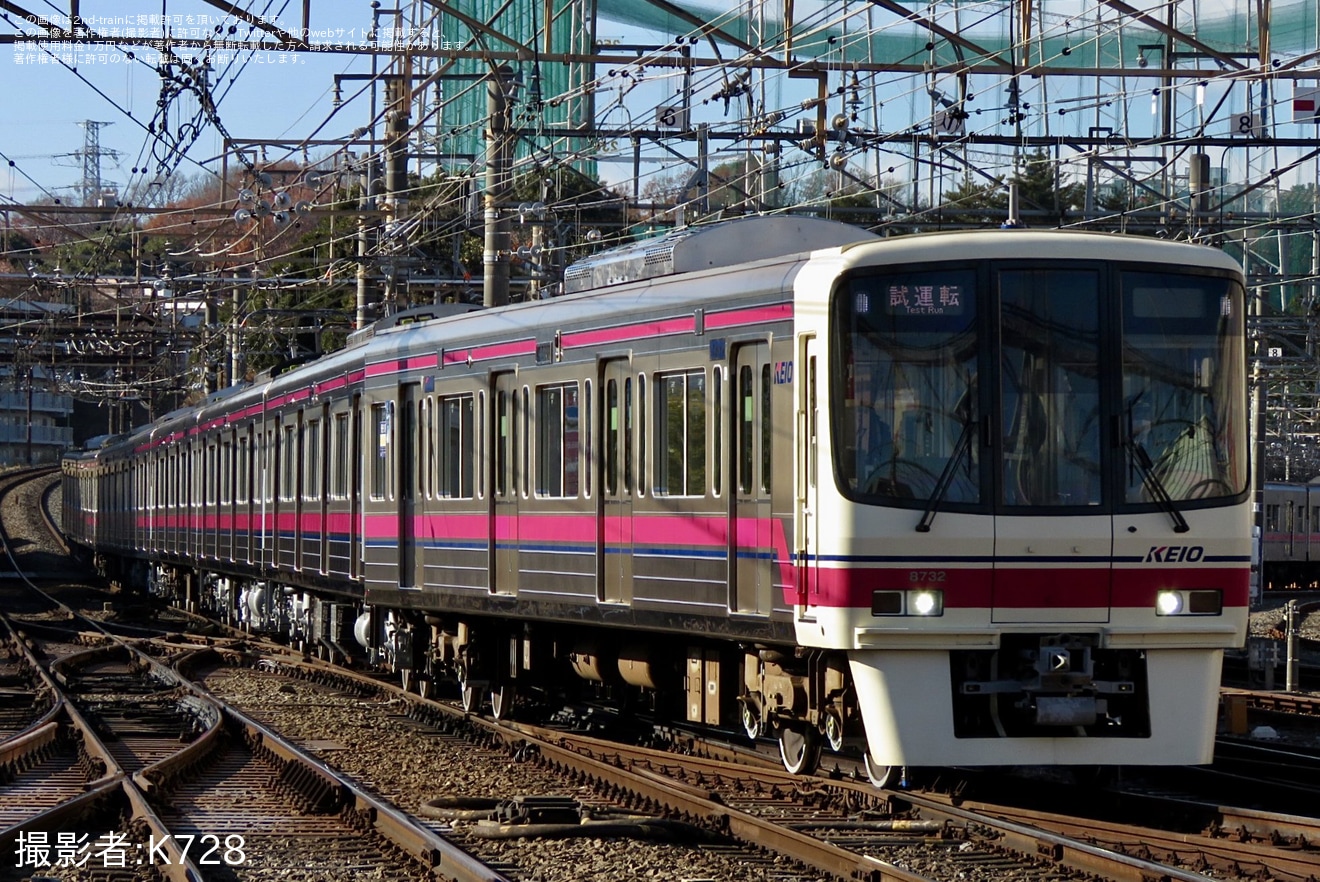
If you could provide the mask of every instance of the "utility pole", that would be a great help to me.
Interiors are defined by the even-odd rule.
[[[233,386],[241,383],[245,377],[245,368],[242,337],[243,329],[243,312],[246,306],[246,288],[236,273],[233,283],[232,299],[229,368],[229,385]]]
[[[401,64],[403,75],[389,79],[386,90],[385,183],[386,240],[391,257],[386,275],[384,301],[385,313],[397,312],[401,307],[398,287],[399,261],[407,252],[402,234],[402,224],[407,214],[408,198],[407,174],[411,95],[410,89],[411,59],[406,55]]]
[[[375,312],[369,285],[367,265],[371,250],[371,231],[366,214],[375,208],[376,167],[374,157],[368,155],[360,168],[357,231],[356,302],[355,329],[363,329],[375,319]]]
[[[33,368],[29,362],[26,372],[27,376],[26,403],[26,461],[27,465],[33,465],[33,422],[32,418],[33,406]]]
[[[508,219],[502,216],[501,209],[508,197],[508,171],[510,164],[510,148],[507,88],[512,70],[505,64],[492,71],[487,83],[488,126],[486,136],[486,161],[484,203],[483,302],[486,307],[506,305],[509,301],[510,258],[509,254],[510,236]]]

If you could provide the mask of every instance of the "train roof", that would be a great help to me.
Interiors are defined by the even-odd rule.
[[[1075,230],[1012,228],[1006,229],[922,233],[855,243],[842,248],[845,264],[942,261],[963,257],[969,259],[1066,259],[1175,263],[1241,272],[1241,263],[1221,250],[1202,245],[1118,233]]]

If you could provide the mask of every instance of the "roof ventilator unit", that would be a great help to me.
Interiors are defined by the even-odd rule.
[[[686,227],[657,238],[644,240],[596,254],[567,267],[564,277],[564,293],[574,293],[664,276],[728,266],[845,245],[878,237],[864,229],[839,222],[804,216],[775,215],[746,217],[712,224]]]

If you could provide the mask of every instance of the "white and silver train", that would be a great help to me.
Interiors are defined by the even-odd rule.
[[[809,218],[768,217],[691,228],[570,267],[563,297],[384,324],[314,363],[228,391],[64,461],[67,529],[113,572],[321,650],[392,668],[421,690],[452,676],[467,706],[509,714],[517,698],[569,689],[648,702],[660,714],[777,737],[788,769],[811,770],[822,746],[861,752],[878,784],[900,766],[1180,764],[1211,761],[1222,651],[1244,643],[1251,547],[1242,270],[1228,255],[1201,246],[1096,233],[1002,229],[878,239],[856,229]]]

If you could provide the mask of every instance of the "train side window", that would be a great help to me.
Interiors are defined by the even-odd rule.
[[[580,435],[580,440],[583,450],[581,460],[581,467],[583,475],[583,493],[586,498],[590,498],[592,493],[592,393],[593,389],[592,382],[588,378],[584,385],[585,394],[582,399],[582,419]]]
[[[537,387],[537,496],[560,498],[577,498],[579,491],[580,442],[579,429],[579,391],[577,383]]]
[[[474,425],[474,397],[469,394],[439,399],[439,431],[441,440],[439,454],[439,496],[443,498],[473,499],[474,461],[474,447],[472,438]]]
[[[509,412],[510,397],[505,391],[497,391],[495,406],[496,410],[495,417],[496,421],[494,445],[495,464],[495,483],[494,492],[499,497],[509,496],[509,489],[507,477],[510,454],[510,437],[512,422]]]
[[[221,453],[221,474],[220,503],[225,504],[231,504],[233,500],[232,489],[233,447],[232,442],[227,440],[223,443]]]
[[[622,419],[620,412],[618,381],[610,378],[606,383],[604,412],[605,451],[604,449],[605,465],[603,479],[605,483],[604,492],[610,496],[618,495],[619,451]]]
[[[283,461],[281,499],[287,501],[295,500],[296,488],[296,478],[298,462],[297,438],[294,425],[285,425],[283,429]]]
[[[717,498],[722,494],[723,435],[722,393],[724,385],[724,372],[721,366],[715,366],[712,372],[712,430],[713,434],[712,457],[712,468],[713,474],[712,487],[713,493]]]
[[[522,441],[521,462],[521,491],[524,498],[528,497],[530,490],[530,448],[532,444],[532,437],[530,433],[530,396],[529,387],[522,387],[521,414],[522,425],[521,430]]]
[[[304,425],[304,448],[305,454],[303,458],[306,465],[306,482],[304,496],[307,500],[315,501],[320,499],[321,481],[321,445],[320,420],[311,420]]]
[[[363,424],[364,414],[360,393],[353,398],[347,442],[347,473],[346,495],[350,502],[352,509],[356,514],[357,504],[364,494],[363,478],[366,467],[364,460],[366,455],[365,450],[366,441]],[[352,561],[353,567],[353,575],[357,575],[357,568],[361,561],[355,556]]]
[[[808,487],[816,488],[818,461],[818,430],[817,371],[817,357],[813,355],[808,358],[807,392],[809,401],[807,419],[808,419],[809,459],[807,474]]]
[[[333,499],[346,499],[348,484],[349,435],[349,418],[347,413],[335,414],[334,421],[332,485],[331,492]]]
[[[638,374],[638,407],[637,416],[638,438],[638,457],[637,490],[639,496],[644,496],[647,488],[647,473],[646,466],[647,438],[646,429],[647,425],[646,396],[647,383],[645,374]]]
[[[401,398],[398,406],[399,424],[397,428],[397,443],[398,457],[390,456],[390,467],[398,466],[397,475],[398,483],[390,485],[392,490],[396,485],[401,499],[414,500],[420,497],[419,489],[420,471],[417,461],[424,451],[418,441],[420,402],[416,398],[417,384],[409,384],[399,390]]]
[[[477,394],[477,409],[472,432],[476,477],[476,494],[478,498],[484,498],[486,489],[484,484],[487,450],[485,444],[485,412],[486,396],[484,391]]]
[[[235,503],[245,503],[247,499],[248,450],[246,435],[239,435],[236,441],[235,452],[236,461],[235,466],[235,476],[234,497]]]
[[[741,365],[738,374],[738,420],[741,426],[738,436],[738,489],[741,494],[751,494],[753,478],[753,440],[752,423],[754,412],[752,369],[750,365]]]
[[[372,422],[371,429],[375,434],[375,454],[372,459],[371,478],[371,499],[376,500],[385,499],[388,482],[388,458],[390,443],[390,415],[386,402],[371,405]]]
[[[281,478],[283,463],[281,456],[283,446],[280,426],[274,425],[268,434],[268,444],[267,463],[269,471],[267,479],[269,486],[267,492],[267,499],[272,503],[279,498],[281,489]]]
[[[680,496],[703,496],[706,491],[706,406],[706,377],[703,369],[657,376],[656,440],[657,495]]]
[[[623,471],[624,493],[631,493],[633,488],[633,402],[632,377],[625,377],[623,391],[623,447],[624,467]]]
[[[1265,516],[1265,528],[1266,532],[1278,532],[1280,528],[1280,512],[1281,506],[1277,504],[1271,504],[1266,506]]]
[[[278,464],[278,433],[272,428],[265,433],[265,443],[262,455],[262,468],[263,472],[262,485],[262,501],[268,503],[274,502]]]
[[[205,503],[212,506],[217,502],[219,478],[218,451],[217,445],[211,444],[206,447],[205,478]]]
[[[420,495],[427,499],[434,499],[437,493],[436,478],[436,448],[435,427],[433,417],[434,399],[428,395],[418,402],[418,443],[419,471],[418,478]]]

